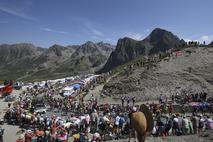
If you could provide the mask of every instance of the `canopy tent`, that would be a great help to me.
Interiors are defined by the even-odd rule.
[[[75,90],[80,89],[81,85],[78,83],[74,84],[73,84],[68,87],[73,87]]]

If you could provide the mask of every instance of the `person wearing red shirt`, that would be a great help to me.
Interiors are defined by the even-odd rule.
[[[173,107],[172,103],[170,103],[169,108],[169,113],[172,114],[173,112]]]

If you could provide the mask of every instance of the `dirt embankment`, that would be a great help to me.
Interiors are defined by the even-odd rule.
[[[119,75],[111,79],[104,87],[113,97],[113,99],[117,100],[122,96],[135,96],[138,101],[142,101],[153,100],[158,99],[161,94],[169,96],[176,94],[178,91],[185,90],[192,93],[203,91],[207,92],[209,95],[213,96],[213,48],[200,47],[198,48],[189,48],[184,50],[182,56],[176,57],[171,57],[167,60],[164,60],[156,64],[148,70],[142,67],[138,68],[135,68],[133,72],[129,75]]]

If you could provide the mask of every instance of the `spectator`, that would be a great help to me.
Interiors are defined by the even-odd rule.
[[[203,132],[205,128],[204,118],[203,120],[202,116],[200,116],[198,130],[198,134],[199,136],[203,136]]]
[[[184,116],[183,119],[183,134],[185,135],[189,134],[190,129],[189,128],[189,123],[188,119]]]

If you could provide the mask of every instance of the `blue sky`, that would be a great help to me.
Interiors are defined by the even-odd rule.
[[[205,40],[207,43],[213,40],[213,18],[213,7],[212,9],[213,1],[211,0],[0,0],[0,44],[7,43],[11,44],[14,43],[27,42],[32,43],[38,46],[48,47],[54,44],[69,45],[78,44],[82,44],[87,41],[93,41],[95,42],[102,41],[116,44],[118,39],[127,36],[140,40],[147,36],[154,28],[158,27],[166,29],[177,35],[181,38],[201,41]]]

